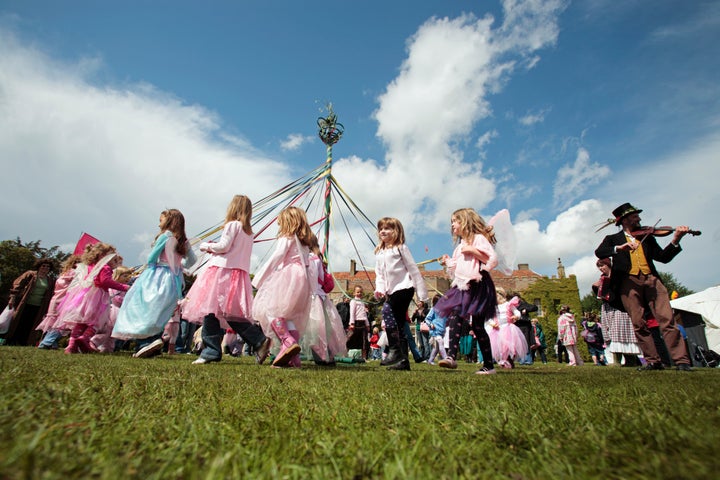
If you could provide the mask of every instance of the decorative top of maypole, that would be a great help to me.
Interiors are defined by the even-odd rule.
[[[317,121],[319,129],[319,136],[323,143],[329,146],[333,145],[339,141],[344,131],[344,127],[341,123],[337,122],[337,117],[332,108],[332,103],[329,103],[326,108],[329,112],[327,118],[319,117]]]

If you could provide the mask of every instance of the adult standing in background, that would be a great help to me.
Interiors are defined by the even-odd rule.
[[[8,345],[35,345],[41,333],[34,331],[48,310],[50,301],[54,292],[55,279],[51,274],[54,267],[52,260],[44,258],[37,260],[33,268],[20,275],[13,283],[8,304],[15,312],[14,317],[5,336]]]
[[[592,287],[598,299],[602,300],[601,313],[601,322],[608,352],[612,354],[614,364],[620,366],[624,356],[624,365],[628,367],[641,365],[637,356],[642,353],[638,345],[631,320],[627,313],[622,310],[622,305],[610,287],[612,263],[611,258],[597,259],[596,265],[601,273],[601,277]]]
[[[612,258],[611,288],[614,287],[618,293],[623,306],[630,316],[639,346],[648,363],[640,370],[660,370],[664,369],[652,336],[644,318],[645,308],[649,308],[653,316],[658,322],[671,355],[679,371],[691,371],[689,358],[681,335],[675,324],[667,290],[659,278],[654,262],[668,263],[681,251],[680,240],[690,229],[685,225],[676,228],[671,242],[664,249],[659,246],[654,236],[646,235],[637,239],[633,234],[641,229],[640,211],[629,203],[625,203],[616,208],[613,212],[615,226],[623,226],[620,232],[605,237],[595,252],[598,258]]]

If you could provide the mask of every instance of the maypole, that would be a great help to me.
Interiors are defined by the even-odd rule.
[[[324,204],[324,216],[325,220],[324,231],[324,243],[322,249],[323,256],[327,261],[329,246],[331,203],[332,163],[332,146],[339,141],[344,131],[344,126],[338,122],[331,103],[327,105],[328,114],[327,118],[319,117],[317,121],[319,129],[318,134],[323,143],[326,145],[326,159],[324,173],[325,181]]]

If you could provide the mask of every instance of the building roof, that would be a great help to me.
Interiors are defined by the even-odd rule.
[[[353,275],[349,272],[332,272],[336,280],[349,281],[374,281],[376,276],[374,271],[362,271],[358,271]],[[514,271],[509,276],[495,270],[491,271],[491,276],[495,279],[528,278],[543,278],[543,275],[537,273],[527,268],[522,268]],[[446,278],[445,270],[421,270],[421,273],[424,278]]]

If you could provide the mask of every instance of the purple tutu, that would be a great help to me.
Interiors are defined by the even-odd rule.
[[[448,318],[453,313],[463,318],[473,317],[473,322],[477,321],[481,324],[487,320],[495,317],[497,304],[496,293],[495,287],[490,275],[487,271],[481,270],[481,281],[473,281],[469,282],[467,290],[461,290],[456,287],[452,287],[437,303],[434,307],[435,311],[442,317]]]

